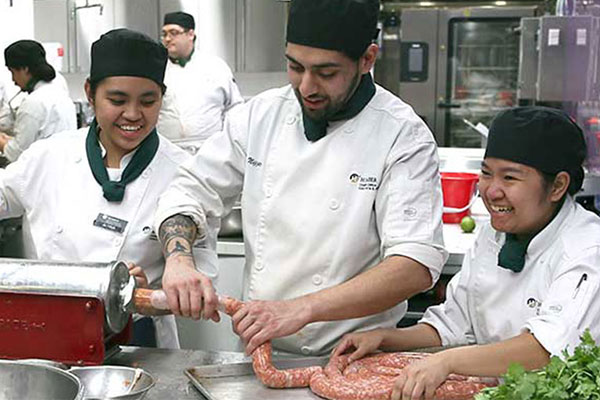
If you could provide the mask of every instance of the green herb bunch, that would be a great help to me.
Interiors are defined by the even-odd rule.
[[[563,349],[563,359],[556,356],[552,357],[549,364],[541,370],[535,371],[526,371],[520,364],[511,364],[507,373],[503,376],[504,380],[503,384],[493,388],[486,388],[477,395],[474,400],[600,400],[600,349],[587,329],[581,338],[581,342],[575,349],[572,355]]]

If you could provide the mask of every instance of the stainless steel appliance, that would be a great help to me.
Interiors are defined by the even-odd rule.
[[[521,18],[535,16],[538,10],[537,6],[500,7],[488,6],[462,8],[404,9],[401,15],[401,63],[404,71],[400,78],[400,97],[411,105],[430,127],[435,135],[439,145],[450,147],[484,147],[485,139],[465,121],[475,124],[480,122],[487,125],[497,112],[516,103],[519,59],[519,28]]]
[[[592,15],[575,15],[573,16],[544,16],[537,18],[524,18],[521,22],[521,53],[519,59],[519,88],[517,93],[519,103],[541,104],[563,109],[576,120],[584,132],[588,148],[586,164],[589,177],[600,175],[600,53],[600,18]],[[588,198],[588,193],[579,196],[586,199],[584,204],[590,207],[595,203]]]
[[[519,86],[518,97],[523,100],[568,102],[595,101],[599,98],[600,88],[598,72],[600,33],[600,18],[589,15],[577,16],[544,16],[537,18],[524,18],[521,22],[521,50],[519,66]]]

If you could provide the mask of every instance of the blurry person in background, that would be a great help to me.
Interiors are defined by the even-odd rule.
[[[235,82],[230,67],[221,59],[212,55],[198,53],[195,48],[196,40],[194,16],[183,12],[173,12],[165,15],[161,35],[162,41],[168,51],[169,57],[165,78],[167,88],[158,122],[158,130],[169,139],[196,139],[200,144],[213,134],[223,129],[224,113],[237,104],[243,103],[243,99]]]
[[[9,161],[13,162],[35,141],[46,138],[57,132],[76,129],[76,108],[61,84],[51,84],[56,77],[56,73],[53,67],[46,62],[45,51],[41,44],[32,40],[20,40],[7,47],[4,52],[6,65],[12,75],[13,82],[23,91],[29,94],[22,102],[15,114],[11,137],[4,132],[0,132],[0,150]]]
[[[155,128],[164,90],[163,82],[167,53],[162,45],[143,34],[125,29],[117,29],[104,34],[92,45],[90,75],[85,84],[86,95],[96,115],[89,128],[62,132],[35,143],[21,155],[19,159],[0,171],[0,219],[23,216],[25,258],[62,261],[103,262],[122,260],[129,262],[131,271],[141,286],[160,287],[164,264],[161,247],[152,229],[152,221],[158,197],[172,180],[178,166],[191,156],[158,134]],[[179,344],[174,316],[143,318],[136,316],[134,320],[134,344],[149,347],[178,348]],[[210,228],[206,237],[193,251],[203,274],[214,278],[216,274],[216,229]]]
[[[26,95],[12,81],[10,72],[4,69],[0,69],[0,132],[11,134],[14,123],[14,118],[16,114],[16,109],[17,107]]]

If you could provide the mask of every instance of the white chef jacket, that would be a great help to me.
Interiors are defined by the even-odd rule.
[[[427,266],[435,283],[447,258],[442,239],[442,202],[436,145],[431,133],[412,108],[378,85],[375,95],[361,112],[352,119],[332,123],[325,138],[310,143],[305,137],[300,106],[290,85],[262,93],[228,113],[224,130],[208,139],[192,161],[183,164],[173,184],[160,199],[155,226],[173,214],[183,213],[192,217],[201,229],[206,217],[222,217],[228,213],[243,187],[242,212],[246,256],[243,289],[244,300],[261,300],[289,299],[340,284],[376,265],[385,257],[399,255],[410,257]],[[322,354],[330,350],[345,333],[358,329],[395,326],[406,312],[406,301],[380,314],[343,321],[311,323],[296,334],[273,341],[276,348],[294,353]]]
[[[7,88],[5,88],[5,84],[0,78],[0,131],[5,132],[12,130],[13,121],[13,117],[8,103],[10,99]]]
[[[63,75],[59,72],[55,71],[56,76],[55,77],[51,82],[52,84],[56,85],[65,92],[69,95],[69,90],[67,82]]]
[[[193,53],[190,61],[184,67],[168,60],[165,76],[165,83],[167,87],[158,121],[158,130],[166,137],[172,140],[176,139],[197,138],[199,145],[214,133],[222,130],[225,112],[237,104],[242,103],[243,99],[235,82],[229,66],[221,59],[213,55]]]
[[[22,102],[17,111],[13,129],[14,139],[10,140],[4,149],[3,153],[10,162],[15,161],[24,150],[37,140],[44,139],[57,132],[76,129],[76,110],[72,101],[61,85],[50,82],[40,81],[35,84],[34,89]]]
[[[595,340],[600,339],[600,295],[599,291],[600,268],[600,218],[584,209],[568,196],[557,216],[545,228],[532,239],[527,250],[524,269],[519,274],[498,266],[498,255],[505,239],[505,234],[494,230],[489,223],[483,227],[472,248],[467,252],[460,272],[452,278],[447,288],[446,301],[440,305],[428,308],[421,322],[432,325],[438,332],[444,345],[486,344],[506,340],[529,330],[546,350],[553,355],[559,355],[565,347],[572,351],[586,328],[590,328]]]
[[[152,228],[152,221],[158,197],[172,179],[178,165],[191,156],[162,137],[155,157],[139,177],[127,185],[124,198],[121,202],[108,202],[103,196],[102,189],[93,176],[85,149],[85,143],[88,127],[80,130],[58,133],[47,139],[34,143],[16,162],[9,164],[5,170],[0,170],[0,218],[24,216],[24,243],[26,258],[48,260],[94,262],[107,262],[118,260],[135,263],[143,268],[151,287],[160,287],[164,264],[161,247]],[[203,242],[197,243],[194,252],[197,266],[210,277],[217,276],[216,235],[218,228],[218,219],[209,222],[208,234]],[[174,316],[155,318],[158,347],[179,348]],[[101,213],[127,222],[123,233],[95,226],[94,221],[102,217]],[[132,152],[124,157],[121,163],[123,169],[132,157]],[[109,174],[114,178],[122,172],[115,169],[108,169]]]

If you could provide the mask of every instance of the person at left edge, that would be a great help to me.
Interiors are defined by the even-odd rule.
[[[70,261],[103,262],[119,259],[133,263],[135,270],[143,269],[151,288],[160,285],[164,264],[161,248],[151,229],[156,200],[172,179],[178,165],[189,158],[188,154],[159,135],[155,128],[164,89],[163,80],[167,55],[163,46],[143,34],[125,29],[117,29],[104,34],[91,47],[91,73],[85,84],[85,91],[96,116],[89,128],[59,133],[35,143],[16,161],[0,172],[0,218],[23,216],[26,258]],[[213,278],[216,274],[216,227],[194,250],[205,275]],[[174,316],[153,318],[156,331],[156,344],[160,347],[179,348]],[[138,333],[134,323],[134,337]]]
[[[7,47],[4,53],[6,65],[12,74],[13,81],[21,90],[30,93],[23,101],[17,111],[12,131],[13,137],[0,131],[0,149],[8,160],[14,162],[35,140],[44,139],[58,132],[76,129],[76,112],[75,107],[66,90],[62,89],[62,84],[56,84],[56,73],[53,67],[46,62],[45,51],[41,44],[32,40],[20,40]]]

